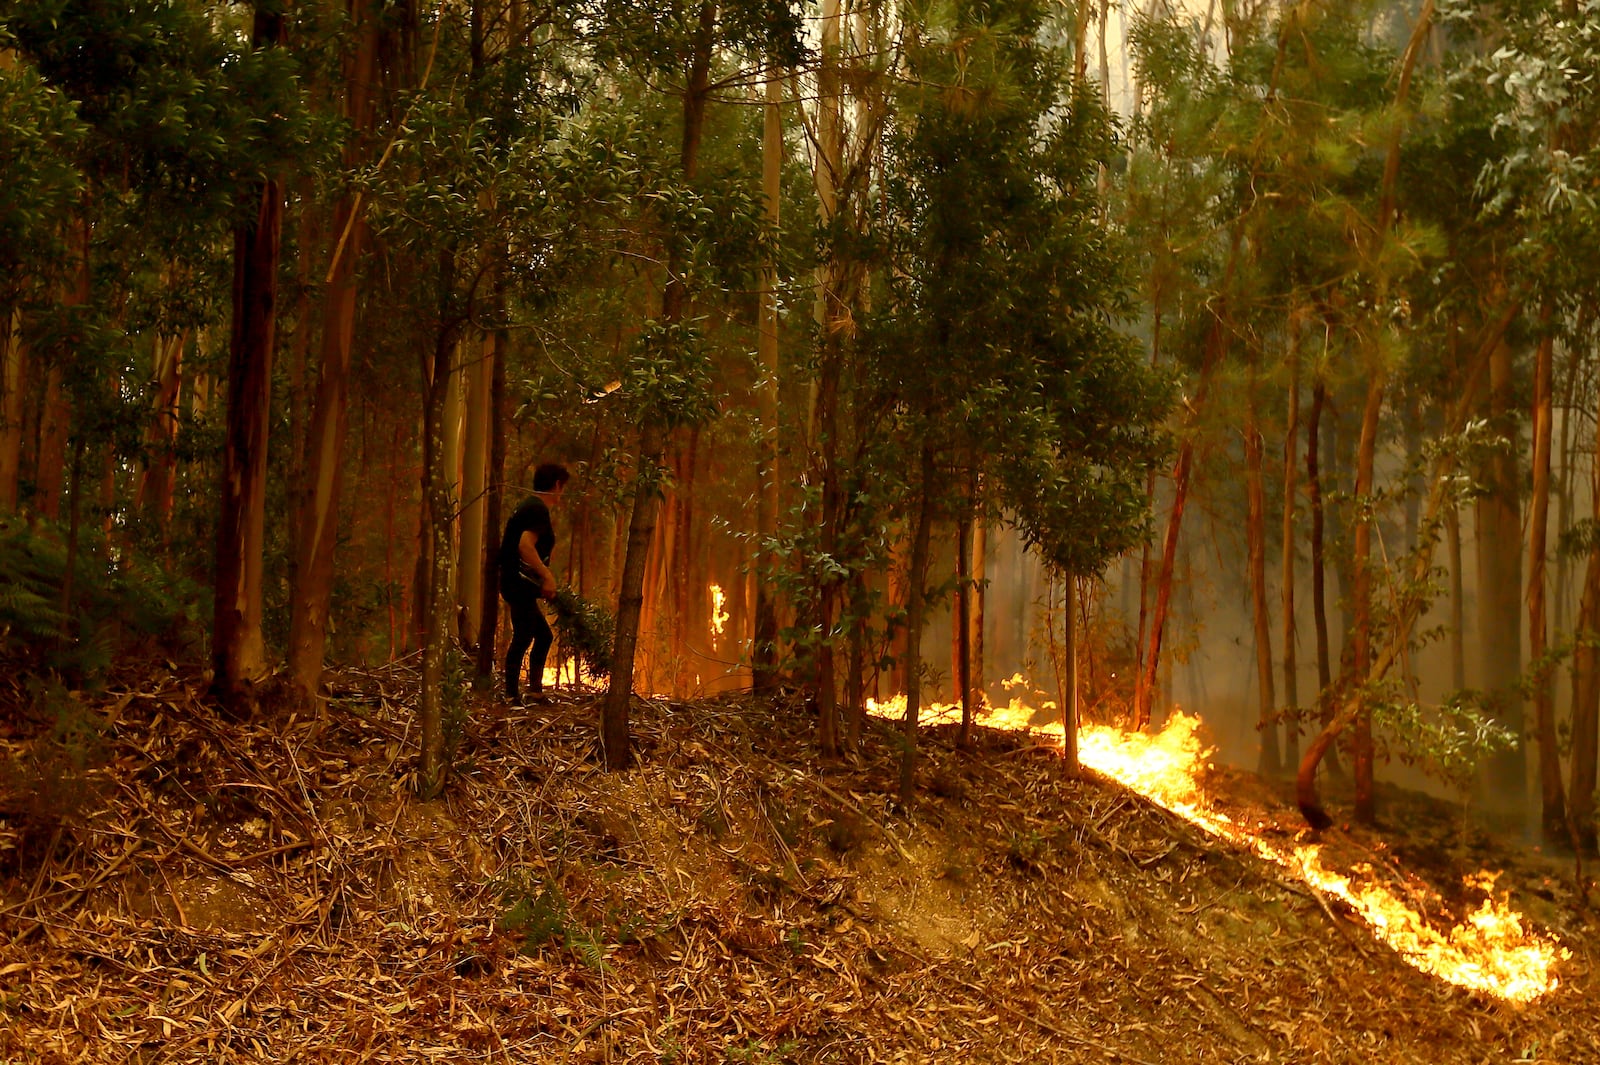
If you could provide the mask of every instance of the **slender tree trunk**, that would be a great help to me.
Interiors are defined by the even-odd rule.
[[[1592,854],[1596,851],[1596,822],[1595,815],[1597,760],[1600,756],[1600,541],[1591,541],[1576,626],[1572,679],[1573,686],[1571,763],[1570,770],[1571,796],[1567,811],[1572,837],[1584,852]],[[1600,469],[1591,479],[1592,519],[1600,525]]]
[[[141,513],[141,520],[155,527],[163,548],[168,542],[177,471],[176,447],[180,421],[180,407],[183,375],[182,358],[188,335],[186,330],[173,337],[158,337],[154,346],[153,378],[156,388],[152,409],[152,421],[146,436],[148,454],[134,504]]]
[[[837,242],[830,244],[817,268],[818,366],[813,396],[812,455],[820,492],[818,523],[823,554],[838,558],[845,510],[839,468],[839,396],[846,335],[851,329],[847,276],[851,273]],[[820,25],[821,57],[818,73],[818,139],[814,180],[818,198],[819,221],[826,231],[839,223],[845,167],[845,132],[841,65],[843,19],[839,0],[823,0]],[[838,754],[838,712],[836,695],[834,639],[843,591],[840,581],[830,572],[817,575],[817,620],[816,701],[818,712],[818,748],[826,758]]]
[[[1450,572],[1450,642],[1452,690],[1460,692],[1467,687],[1465,644],[1465,596],[1460,521],[1458,508],[1452,503],[1444,516]]]
[[[448,463],[448,447],[450,394],[458,389],[456,369],[459,326],[445,310],[441,317],[429,374],[425,376],[425,404],[423,435],[423,486],[427,557],[419,616],[424,620],[420,706],[421,755],[418,773],[418,795],[426,801],[438,796],[443,790],[450,767],[443,692],[443,678],[452,624],[451,572],[454,564],[453,525],[456,511],[455,472]],[[441,285],[447,295],[454,283],[453,269],[441,270]]]
[[[1332,669],[1326,598],[1325,522],[1319,463],[1321,451],[1320,430],[1327,394],[1325,382],[1319,376],[1313,386],[1312,404],[1308,419],[1306,456],[1308,508],[1310,517],[1310,563],[1319,691],[1318,704],[1320,711],[1318,718],[1324,726],[1332,719],[1334,708],[1332,704]]]
[[[217,529],[212,646],[214,692],[224,706],[236,713],[248,710],[250,685],[265,675],[267,667],[262,629],[262,582],[269,415],[284,201],[282,183],[268,178],[248,192],[255,216],[235,229],[232,328],[229,357],[227,415]],[[284,43],[285,16],[266,8],[256,9],[252,39],[257,48]]]
[[[460,639],[464,647],[476,647],[483,611],[483,600],[488,591],[483,582],[483,559],[486,537],[486,484],[488,472],[488,444],[492,420],[492,369],[495,359],[496,333],[489,331],[482,334],[478,357],[469,360],[465,368],[465,404],[459,556],[457,567],[457,599],[460,609]]]
[[[607,692],[602,703],[600,737],[604,765],[611,771],[626,769],[631,763],[629,713],[642,608],[645,568],[657,521],[660,493],[657,481],[666,441],[664,429],[654,416],[647,416],[641,427],[631,515],[619,586],[616,632]],[[693,180],[696,173],[708,94],[710,66],[717,13],[715,0],[701,0],[697,33],[684,98],[684,120],[680,164],[684,180]],[[668,256],[667,281],[662,294],[662,320],[670,325],[683,319],[687,294],[684,286],[682,253],[675,248]]]
[[[1265,492],[1262,473],[1264,442],[1256,422],[1254,377],[1255,373],[1252,366],[1248,422],[1244,430],[1244,443],[1246,455],[1247,519],[1247,549],[1250,578],[1259,703],[1258,714],[1258,772],[1265,776],[1277,776],[1282,770],[1281,751],[1276,720],[1278,710],[1275,691],[1265,558],[1266,552]]]
[[[79,551],[81,521],[82,467],[87,439],[80,433],[73,439],[68,491],[68,527],[61,595],[59,607],[62,618],[60,642],[63,647],[69,647],[76,642],[78,635],[74,602],[76,589],[77,558]]]
[[[1545,331],[1537,347],[1532,412],[1533,438],[1532,493],[1530,498],[1528,597],[1530,655],[1535,671],[1532,686],[1539,757],[1542,835],[1547,845],[1568,840],[1567,822],[1550,667],[1544,661],[1547,642],[1546,591],[1546,567],[1553,417],[1553,334],[1549,328],[1555,310],[1547,301],[1540,316]]]
[[[503,329],[489,351],[491,362],[489,368],[490,394],[488,414],[489,430],[489,447],[484,514],[484,534],[480,558],[482,598],[476,653],[477,680],[480,686],[491,686],[495,664],[499,609],[498,552],[504,489],[504,472],[506,457],[506,338]],[[504,322],[504,290],[497,285],[495,296],[497,322]]]
[[[1237,225],[1232,234],[1229,255],[1207,338],[1204,359],[1172,476],[1173,494],[1156,586],[1154,607],[1133,724],[1135,728],[1145,728],[1151,721],[1151,703],[1157,686],[1164,633],[1169,614],[1177,551],[1194,461],[1194,433],[1210,387],[1212,377],[1226,347],[1228,334],[1225,325],[1229,314],[1228,303],[1242,243],[1242,233]]]
[[[25,363],[25,348],[21,334],[22,319],[19,311],[0,315],[0,512],[12,512],[18,507],[23,438]]]
[[[971,558],[971,568],[973,588],[973,609],[970,623],[971,645],[968,687],[972,690],[974,703],[981,707],[986,704],[986,679],[984,649],[984,634],[986,614],[986,583],[987,526],[980,512],[974,519]]]
[[[957,745],[964,750],[970,748],[973,717],[971,671],[971,649],[972,587],[970,569],[972,541],[974,497],[970,496],[958,517],[956,544],[956,599],[953,623],[954,646],[954,676],[958,690],[962,716]]]
[[[752,656],[752,682],[756,693],[771,694],[776,688],[778,649],[778,626],[774,587],[777,559],[769,547],[777,532],[779,499],[777,262],[774,249],[769,248],[762,263],[759,299],[758,354],[761,370],[756,399],[761,436],[758,472],[758,550],[754,584],[754,626]],[[767,78],[763,111],[762,167],[767,224],[776,238],[780,224],[781,178],[784,150],[781,114],[782,74],[775,62]]]
[[[1384,399],[1386,375],[1380,367],[1368,367],[1370,376],[1358,447],[1354,502],[1356,509],[1352,566],[1352,631],[1353,665],[1352,691],[1362,702],[1362,708],[1355,718],[1355,732],[1352,753],[1356,816],[1363,823],[1371,824],[1375,816],[1373,785],[1373,756],[1370,707],[1366,704],[1361,681],[1369,673],[1372,663],[1372,528],[1375,521],[1373,493],[1377,433]]]
[[[906,703],[903,721],[898,796],[901,807],[909,811],[914,802],[918,720],[921,694],[921,660],[920,647],[925,614],[926,586],[936,473],[935,458],[931,445],[924,443],[921,454],[921,475],[918,494],[918,507],[912,544],[906,606],[907,624]]]
[[[358,298],[356,272],[366,227],[350,214],[355,207],[353,193],[344,194],[335,212],[334,233],[350,230],[351,236],[340,258],[334,262],[323,287],[323,329],[317,387],[306,450],[306,488],[295,543],[297,561],[292,595],[288,656],[288,681],[297,699],[307,706],[316,700],[324,663],[338,533],[345,444],[348,435],[349,376]]]
[[[1321,806],[1315,778],[1317,768],[1339,734],[1366,708],[1366,689],[1381,681],[1404,652],[1414,625],[1427,603],[1425,591],[1433,557],[1433,541],[1425,536],[1412,558],[1412,565],[1395,610],[1395,622],[1382,652],[1374,657],[1365,675],[1353,677],[1351,689],[1340,707],[1313,740],[1301,760],[1296,777],[1297,803],[1309,823],[1320,830],[1333,823]],[[1497,322],[1490,327],[1443,433],[1447,436],[1460,434],[1474,405],[1473,398],[1488,369],[1492,355],[1519,311],[1519,305],[1512,299]],[[1449,494],[1448,481],[1454,469],[1454,457],[1446,451],[1434,460],[1428,500],[1420,527],[1433,528],[1440,519]]]
[[[1284,467],[1282,534],[1281,595],[1283,630],[1283,651],[1285,746],[1284,766],[1293,766],[1299,762],[1300,716],[1298,686],[1295,579],[1295,524],[1297,493],[1297,473],[1296,448],[1299,426],[1300,382],[1299,324],[1290,324],[1292,329],[1288,406],[1283,453]]]

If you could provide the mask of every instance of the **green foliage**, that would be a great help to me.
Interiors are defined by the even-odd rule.
[[[536,882],[529,877],[512,875],[500,885],[502,900],[509,906],[498,922],[500,929],[523,936],[521,949],[524,954],[537,954],[549,945],[558,945],[570,951],[597,973],[607,971],[604,945],[597,932],[575,918],[559,885],[549,881]]]
[[[887,142],[884,193],[891,225],[883,237],[890,270],[883,312],[873,317],[867,338],[885,393],[895,396],[905,436],[930,446],[957,470],[976,468],[998,504],[1052,563],[1075,573],[1091,573],[1144,536],[1144,472],[1165,453],[1160,423],[1171,397],[1170,385],[1143,362],[1116,323],[1132,309],[1125,254],[1103,216],[1096,177],[1118,154],[1113,125],[1094,91],[1063,80],[1068,58],[1045,43],[1043,6],[1022,2],[1006,4],[943,4],[913,9],[918,27],[906,49],[910,82],[897,99],[900,109]]]
[[[138,552],[121,548],[114,559],[96,533],[81,530],[70,615],[62,611],[67,552],[65,530],[42,520],[31,525],[16,517],[0,515],[0,661],[26,673],[58,672],[81,684],[99,678],[117,651],[137,649],[174,654],[190,634],[189,624],[199,617],[199,591],[188,581],[172,575]]]
[[[593,678],[604,678],[609,673],[615,630],[615,618],[604,604],[583,598],[569,588],[560,588],[552,602],[556,617],[556,631],[561,655],[577,659],[586,675]]]
[[[1495,722],[1495,708],[1483,692],[1466,690],[1454,693],[1437,706],[1427,706],[1413,700],[1396,701],[1374,700],[1374,724],[1402,764],[1417,766],[1433,778],[1468,793],[1474,787],[1480,768],[1497,753],[1516,749],[1521,738]]]

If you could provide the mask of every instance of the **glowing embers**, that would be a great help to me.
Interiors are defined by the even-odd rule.
[[[1103,726],[1082,726],[1078,732],[1081,763],[1139,793],[1212,834],[1230,840],[1295,873],[1316,892],[1341,899],[1370,926],[1374,934],[1413,967],[1451,983],[1515,1002],[1532,1001],[1557,987],[1551,968],[1571,956],[1568,950],[1523,928],[1521,915],[1491,894],[1496,874],[1482,872],[1467,878],[1467,887],[1485,893],[1483,904],[1463,923],[1442,931],[1376,877],[1371,868],[1359,866],[1344,876],[1324,867],[1318,846],[1267,841],[1212,807],[1198,780],[1211,754],[1197,735],[1199,719],[1177,711],[1159,734],[1128,733]],[[1035,732],[1059,745],[1063,729],[1052,704],[1037,711],[1014,698],[1008,707],[995,707],[981,716],[986,726]],[[868,712],[898,719],[905,713],[903,695],[879,704],[869,700]],[[959,717],[959,707],[934,702],[919,716],[925,723],[948,718],[952,711]],[[1440,900],[1431,896],[1422,902],[1431,908]]]

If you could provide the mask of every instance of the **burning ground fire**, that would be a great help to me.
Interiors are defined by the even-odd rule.
[[[1484,872],[1467,878],[1467,887],[1485,893],[1484,903],[1461,924],[1442,932],[1374,875],[1370,867],[1358,866],[1345,876],[1325,867],[1318,846],[1271,842],[1212,807],[1198,780],[1211,754],[1196,734],[1200,719],[1176,712],[1160,734],[1129,733],[1103,726],[1082,726],[1078,732],[1081,763],[1117,781],[1208,832],[1245,848],[1295,873],[1315,892],[1342,900],[1367,923],[1373,934],[1413,967],[1447,982],[1514,1002],[1529,1002],[1553,990],[1559,983],[1551,971],[1556,962],[1570,958],[1570,951],[1523,928],[1521,915],[1492,894],[1496,874]],[[1014,697],[1009,706],[990,708],[979,720],[986,727],[1032,731],[1059,745],[1063,734],[1059,720],[1034,726],[1035,710]],[[869,713],[898,720],[904,713],[903,695],[881,704],[869,700]],[[921,716],[925,723],[960,718],[960,706],[934,703]]]

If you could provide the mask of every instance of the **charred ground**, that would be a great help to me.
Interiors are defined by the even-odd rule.
[[[957,752],[947,730],[926,733],[919,808],[908,818],[891,805],[893,740],[874,734],[860,762],[817,765],[803,712],[744,698],[683,704],[646,699],[636,709],[639,767],[622,775],[599,772],[594,749],[595,706],[584,696],[512,713],[468,699],[456,778],[443,800],[421,805],[411,797],[413,673],[348,674],[324,717],[223,723],[198,701],[199,679],[133,683],[103,695],[42,697],[8,689],[0,846],[0,1058],[12,1062],[422,1061],[437,1058],[523,1062],[1410,1062],[1600,1062],[1594,917],[1579,906],[1569,866],[1495,842],[1434,801],[1394,796],[1385,833],[1327,833],[1337,860],[1384,865],[1452,920],[1471,907],[1460,877],[1482,867],[1506,870],[1497,887],[1572,952],[1555,993],[1523,1007],[1457,989],[1409,968],[1344,911],[1280,870],[1211,837],[1109,781],[1061,779],[1057,757],[1022,734],[981,731],[976,751]],[[1303,826],[1277,786],[1231,771],[1213,782],[1236,818],[1288,836]]]

